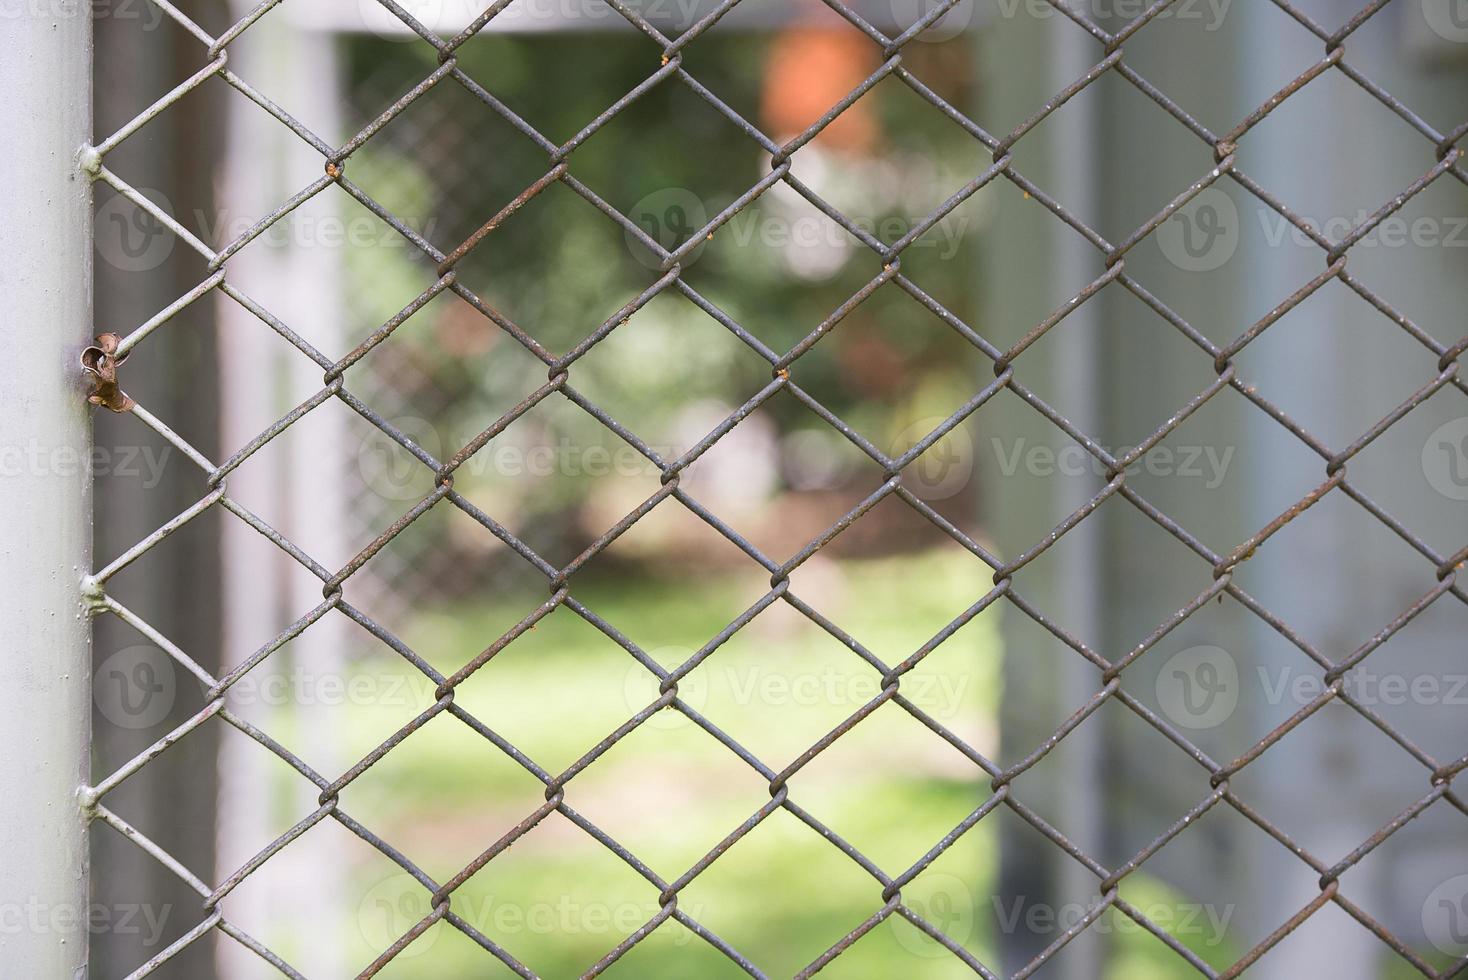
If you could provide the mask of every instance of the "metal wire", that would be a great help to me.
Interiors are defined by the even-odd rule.
[[[84,155],[83,168],[163,223],[207,260],[209,277],[114,345],[118,360],[187,306],[216,291],[238,303],[322,368],[322,388],[221,462],[210,461],[141,404],[130,411],[207,473],[204,497],[89,577],[95,611],[117,616],[148,636],[208,687],[205,708],[84,793],[88,812],[151,854],[200,894],[204,920],[131,974],[143,977],[215,929],[229,936],[290,977],[301,974],[221,913],[220,901],[294,839],[319,822],[334,819],[421,883],[432,910],[359,974],[372,977],[427,928],[446,921],[522,977],[533,971],[454,910],[455,890],[554,811],[571,821],[657,889],[659,910],[586,972],[595,977],[671,918],[754,977],[765,977],[759,966],[679,906],[680,893],[772,813],[782,809],[812,828],[872,878],[871,913],[797,975],[812,976],[888,917],[903,917],[983,978],[996,972],[904,902],[903,889],[989,814],[1004,806],[1093,874],[1101,900],[1013,976],[1033,974],[1110,908],[1136,922],[1204,976],[1236,977],[1328,903],[1337,906],[1426,977],[1457,975],[1468,960],[1439,971],[1342,892],[1340,876],[1430,806],[1468,811],[1452,784],[1468,757],[1442,761],[1423,751],[1347,688],[1346,673],[1447,594],[1468,603],[1456,576],[1468,549],[1446,555],[1416,536],[1351,482],[1347,465],[1362,450],[1444,386],[1468,393],[1458,365],[1468,340],[1442,344],[1346,271],[1348,251],[1407,202],[1444,176],[1468,183],[1460,142],[1468,126],[1440,133],[1346,60],[1346,41],[1388,3],[1376,0],[1332,33],[1287,0],[1272,1],[1321,42],[1323,55],[1226,133],[1213,133],[1125,62],[1123,44],[1177,1],[1159,0],[1115,33],[1055,0],[1048,1],[1095,39],[1098,62],[1007,135],[991,134],[917,78],[904,63],[903,47],[959,2],[946,0],[892,38],[837,0],[822,1],[881,52],[882,65],[799,136],[777,144],[697,80],[684,65],[683,52],[741,1],[725,0],[674,38],[619,0],[604,1],[650,40],[651,73],[559,146],[515,114],[461,68],[455,52],[507,7],[498,1],[452,39],[436,36],[393,0],[378,1],[438,52],[438,67],[341,146],[332,146],[229,69],[227,48],[281,2],[266,0],[217,38],[165,0],[153,2],[198,41],[203,68]],[[216,253],[105,166],[107,155],[181,97],[215,75],[260,106],[321,155],[325,173]],[[340,359],[319,351],[226,278],[227,260],[295,209],[333,184],[359,201],[437,265],[437,282]],[[241,519],[323,582],[321,603],[217,679],[106,591],[110,580],[180,527],[217,506]],[[454,473],[513,421],[552,397],[568,399],[631,444],[661,472],[661,487],[563,567],[554,566],[454,489]],[[341,568],[326,568],[227,494],[227,476],[272,440],[332,398],[350,407],[434,473],[434,487]],[[647,289],[568,352],[557,356],[460,282],[455,268],[498,224],[556,182],[576,192],[663,261]],[[549,597],[477,656],[447,677],[346,599],[345,586],[372,556],[438,505],[459,508],[546,577]],[[215,716],[258,742],[319,788],[318,807],[227,878],[212,887],[107,807],[108,794]],[[887,282],[908,293],[992,362],[996,378],[916,445],[895,458],[870,445],[799,385],[799,361],[857,305]],[[904,273],[903,249],[982,187],[1007,180],[1086,239],[1104,259],[1106,271],[1008,349],[999,349]],[[771,798],[675,880],[666,880],[570,804],[569,787],[580,773],[658,711],[680,711],[766,780]],[[319,619],[343,615],[393,650],[435,684],[433,704],[339,776],[321,773],[229,709],[225,697],[235,683]],[[904,486],[905,468],[1004,388],[1016,394],[1088,452],[1107,476],[1101,491],[1018,557],[1002,561]],[[962,752],[990,781],[990,796],[910,867],[893,873],[883,869],[792,798],[790,778],[889,701]],[[1218,377],[1125,455],[1109,453],[1023,383],[1022,354],[1063,318],[1112,282],[1129,291],[1211,359]],[[431,88],[461,85],[546,153],[546,173],[459,244],[442,252],[366,194],[349,176],[351,156]],[[1110,241],[1014,168],[1012,149],[1060,106],[1110,73],[1125,80],[1212,148],[1216,165],[1118,244]],[[1339,280],[1437,356],[1437,370],[1411,397],[1346,447],[1329,447],[1242,378],[1236,357],[1281,317],[1332,280]],[[1211,599],[1227,593],[1319,666],[1325,690],[1237,758],[1217,762],[1121,686],[1126,670]],[[752,411],[782,390],[806,404],[881,467],[884,477],[859,504],[783,562],[764,553],[682,489],[681,473]],[[666,290],[688,297],[769,364],[772,379],[686,453],[666,459],[573,386],[573,367],[633,313]],[[576,149],[639,97],[661,84],[686,85],[770,156],[770,173],[676,247],[667,250],[572,174]],[[437,881],[343,809],[340,792],[440,713],[457,719],[543,783],[545,801],[452,877]],[[993,570],[993,588],[899,664],[887,664],[792,591],[791,574],[887,497],[902,501]],[[882,673],[882,691],[779,771],[769,766],[679,696],[679,682],[764,609],[786,602]],[[1322,235],[1238,167],[1235,149],[1265,117],[1321,75],[1340,73],[1408,124],[1423,138],[1423,175],[1335,242]],[[445,460],[434,458],[351,393],[344,375],[430,299],[447,290],[461,297],[545,365],[547,382]],[[1276,533],[1331,493],[1349,497],[1435,568],[1437,582],[1376,635],[1339,662],[1328,658],[1235,582],[1235,571]],[[776,183],[784,183],[878,255],[882,271],[786,352],[773,351],[682,278],[682,259]],[[548,771],[455,701],[455,689],[545,616],[562,606],[584,619],[658,678],[660,694],[560,773]],[[575,575],[596,555],[658,506],[683,506],[769,572],[770,590],[685,662],[667,670],[576,597]],[[1215,345],[1129,274],[1127,254],[1204,189],[1230,179],[1316,244],[1325,262],[1321,272],[1227,345]],[[1096,691],[1039,748],[1012,766],[1002,768],[903,695],[902,679],[964,624],[999,602],[1031,619],[1096,668]],[[826,202],[791,172],[792,158],[868,89],[895,77],[990,151],[994,161],[898,242],[884,243]],[[1225,804],[1280,842],[1318,875],[1319,893],[1227,969],[1219,973],[1119,895],[1119,885],[1206,812]],[[1320,485],[1227,553],[1217,553],[1138,493],[1125,470],[1227,387],[1264,411],[1323,461]],[[1128,861],[1110,869],[1085,852],[1015,796],[1012,784],[1109,700],[1120,703],[1197,761],[1199,802]],[[1423,770],[1423,796],[1334,864],[1312,854],[1234,793],[1231,779],[1332,700],[1348,705],[1412,756]],[[1122,656],[1110,660],[1047,618],[1018,589],[1017,574],[1113,496],[1125,500],[1212,567],[1213,582]]]

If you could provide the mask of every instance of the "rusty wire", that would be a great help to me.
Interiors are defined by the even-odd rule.
[[[753,977],[762,970],[679,905],[679,892],[779,808],[813,828],[873,879],[871,913],[798,975],[815,974],[889,916],[903,917],[984,978],[994,970],[903,902],[903,889],[989,813],[1005,806],[1095,876],[1100,900],[1014,976],[1029,976],[1111,908],[1134,921],[1206,977],[1238,975],[1328,903],[1335,904],[1426,977],[1457,975],[1468,959],[1440,971],[1342,893],[1340,876],[1418,815],[1438,803],[1468,812],[1452,785],[1468,758],[1441,761],[1424,752],[1346,688],[1345,675],[1433,603],[1449,594],[1468,603],[1456,576],[1468,549],[1446,555],[1419,538],[1349,481],[1348,461],[1438,390],[1450,386],[1468,394],[1458,363],[1468,341],[1441,343],[1346,271],[1347,252],[1406,202],[1446,175],[1468,184],[1459,143],[1468,125],[1441,134],[1347,61],[1345,41],[1389,2],[1375,0],[1332,33],[1287,0],[1272,1],[1321,42],[1323,56],[1223,135],[1212,132],[1124,62],[1123,44],[1177,1],[1159,0],[1115,33],[1055,0],[1048,1],[1096,41],[1099,61],[1007,135],[991,135],[908,70],[901,50],[959,2],[946,0],[892,38],[837,0],[822,1],[881,51],[882,65],[804,132],[779,145],[699,82],[684,65],[683,51],[741,1],[725,0],[674,38],[619,0],[604,0],[650,41],[651,73],[561,146],[546,138],[462,70],[454,53],[509,5],[499,0],[454,38],[439,38],[392,0],[378,1],[438,52],[438,67],[340,147],[331,146],[228,69],[227,47],[281,1],[267,0],[217,38],[164,0],[153,2],[202,44],[203,68],[82,157],[83,168],[164,224],[208,260],[209,277],[107,349],[114,364],[178,312],[216,290],[241,305],[323,369],[322,388],[219,464],[209,460],[140,404],[130,411],[206,472],[206,495],[88,579],[95,611],[120,617],[160,646],[207,686],[206,707],[83,794],[89,813],[147,851],[200,894],[205,918],[133,973],[143,977],[216,928],[292,978],[299,972],[224,917],[219,902],[271,857],[319,821],[335,820],[412,875],[428,894],[431,911],[360,973],[370,978],[429,927],[445,920],[522,977],[533,971],[453,910],[454,891],[554,811],[569,819],[659,890],[659,911],[588,970],[596,976],[670,918],[680,923]],[[269,113],[322,155],[324,174],[216,253],[105,166],[106,155],[183,95],[216,75]],[[341,359],[322,353],[225,278],[227,260],[306,201],[335,183],[436,263],[438,281]],[[112,578],[174,531],[215,506],[234,514],[322,581],[322,602],[224,675],[216,678],[105,590]],[[600,421],[660,469],[661,487],[562,568],[551,564],[454,489],[454,472],[519,417],[553,396],[565,398]],[[338,570],[323,566],[227,494],[226,477],[285,429],[334,397],[418,458],[435,475],[434,488]],[[550,597],[459,670],[447,677],[346,599],[344,585],[368,560],[431,508],[446,503],[460,509],[546,577]],[[455,267],[507,216],[559,181],[663,259],[652,284],[567,353],[557,356],[458,280]],[[216,715],[274,753],[319,788],[318,807],[218,884],[210,885],[105,806],[107,794]],[[676,879],[668,882],[570,804],[567,789],[576,776],[657,711],[680,711],[766,780],[771,799]],[[998,348],[921,288],[902,271],[902,251],[986,184],[1009,181],[1088,241],[1104,258],[1106,271],[1007,350]],[[991,360],[996,377],[914,447],[893,458],[860,436],[801,388],[798,361],[868,295],[890,281]],[[319,619],[343,614],[434,681],[435,702],[341,775],[322,774],[231,710],[225,700],[232,685]],[[1105,469],[1106,486],[1031,548],[1005,562],[904,487],[904,469],[1004,388],[1017,395],[1087,451]],[[990,796],[910,867],[894,873],[882,869],[791,797],[789,779],[889,700],[960,751],[990,780]],[[348,175],[350,156],[432,87],[460,84],[546,152],[548,171],[458,245],[443,252],[367,195]],[[1026,348],[1111,282],[1127,289],[1211,359],[1218,377],[1127,453],[1113,456],[1023,384],[1020,360]],[[1118,244],[1110,242],[1013,167],[1011,149],[1060,106],[1111,72],[1124,79],[1212,148],[1216,165]],[[1242,379],[1234,359],[1275,322],[1331,280],[1339,280],[1438,357],[1437,370],[1411,397],[1345,448],[1326,445]],[[1232,761],[1217,762],[1121,686],[1124,671],[1213,598],[1226,592],[1318,665],[1326,685],[1322,693]],[[783,562],[763,553],[680,487],[681,473],[758,406],[783,389],[807,405],[881,467],[885,477],[857,506]],[[449,879],[437,881],[341,808],[340,791],[439,713],[455,717],[543,783],[545,802]],[[573,175],[571,161],[578,147],[641,95],[664,82],[685,85],[741,129],[771,159],[769,173],[677,246],[667,250]],[[652,298],[670,289],[687,297],[770,364],[771,380],[687,452],[666,459],[572,385],[574,364]],[[993,570],[993,588],[904,660],[890,666],[792,592],[790,575],[846,528],[887,497],[898,498]],[[775,771],[679,696],[679,682],[768,606],[787,602],[882,674],[883,690],[783,769]],[[1259,122],[1314,79],[1338,71],[1412,127],[1423,139],[1423,175],[1335,242],[1325,237],[1239,168],[1234,151]],[[459,296],[546,365],[547,382],[444,461],[434,458],[351,393],[344,374],[433,297],[447,290]],[[1436,570],[1436,584],[1350,655],[1333,662],[1236,583],[1234,572],[1277,532],[1332,492],[1347,496],[1403,540]],[[681,260],[778,181],[783,182],[878,255],[882,271],[787,352],[771,350],[682,278]],[[455,688],[544,617],[564,605],[658,676],[660,694],[561,773],[549,772],[455,702]],[[682,664],[667,671],[575,596],[574,575],[594,556],[670,497],[770,572],[770,590]],[[1097,690],[1038,749],[1007,769],[986,757],[902,694],[901,679],[963,625],[1001,600],[1046,630],[1097,669]],[[1203,190],[1227,178],[1246,191],[1320,247],[1323,271],[1227,345],[1217,346],[1133,278],[1125,266],[1128,253]],[[870,88],[891,75],[990,150],[994,161],[901,239],[888,245],[857,225],[791,173],[792,157]],[[1225,803],[1291,851],[1319,876],[1319,894],[1220,974],[1119,895],[1119,884],[1206,812]],[[1322,459],[1322,480],[1315,489],[1226,554],[1217,553],[1145,499],[1126,479],[1126,469],[1226,387],[1242,394]],[[1098,862],[1015,796],[1011,784],[1110,699],[1122,704],[1193,759],[1199,766],[1198,803],[1129,860],[1112,869]],[[1309,852],[1233,792],[1230,779],[1334,699],[1349,705],[1421,764],[1425,793],[1352,852],[1333,864]],[[1114,495],[1127,501],[1212,567],[1213,582],[1123,655],[1109,659],[1051,621],[1019,592],[1015,576]]]

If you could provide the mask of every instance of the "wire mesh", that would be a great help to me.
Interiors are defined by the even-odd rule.
[[[685,62],[685,51],[742,1],[724,0],[673,37],[622,0],[603,2],[647,39],[651,72],[562,144],[551,141],[462,69],[455,52],[511,6],[498,0],[454,37],[439,37],[393,0],[377,1],[437,52],[437,66],[342,145],[331,145],[229,68],[228,48],[282,2],[267,0],[216,37],[165,0],[155,7],[196,39],[201,68],[83,155],[83,169],[161,223],[207,261],[209,275],[154,317],[89,352],[97,403],[132,415],[199,467],[208,491],[192,505],[88,577],[88,594],[96,614],[115,616],[157,644],[207,688],[205,708],[84,792],[88,815],[141,847],[198,893],[205,918],[131,974],[144,977],[213,932],[232,938],[288,977],[302,974],[223,914],[223,899],[318,822],[336,821],[420,883],[429,911],[359,974],[375,976],[429,928],[446,922],[521,977],[533,971],[454,908],[456,890],[554,812],[567,819],[658,890],[658,910],[586,971],[597,976],[671,919],[753,977],[763,969],[679,904],[679,895],[745,836],[780,809],[810,827],[871,879],[871,912],[798,974],[815,975],[888,918],[904,919],[981,977],[997,972],[904,899],[904,889],[991,813],[1005,808],[1095,877],[1099,900],[1014,976],[1030,976],[1110,910],[1131,920],[1204,976],[1237,976],[1328,904],[1339,908],[1425,977],[1456,975],[1468,960],[1440,970],[1347,896],[1340,877],[1431,806],[1468,810],[1452,784],[1468,759],[1441,760],[1426,753],[1347,687],[1346,675],[1440,598],[1468,599],[1455,577],[1468,549],[1446,553],[1419,537],[1350,482],[1349,462],[1442,388],[1468,393],[1457,364],[1468,340],[1443,344],[1351,274],[1347,255],[1387,219],[1440,178],[1468,182],[1459,144],[1468,126],[1440,133],[1347,60],[1346,41],[1389,3],[1374,0],[1334,32],[1325,29],[1289,0],[1272,1],[1322,44],[1323,55],[1224,134],[1211,131],[1124,61],[1123,45],[1177,3],[1158,0],[1114,32],[1058,0],[1047,1],[1094,40],[1097,62],[1007,134],[989,133],[908,69],[903,49],[960,1],[938,2],[892,37],[837,0],[822,1],[881,53],[881,65],[802,133],[778,144],[700,82]],[[217,76],[320,154],[324,173],[217,251],[107,167],[107,155],[190,92]],[[433,285],[340,358],[324,353],[227,278],[229,259],[333,184],[357,200],[437,266]],[[321,581],[321,602],[232,669],[217,678],[108,592],[109,582],[179,529],[215,508],[232,514]],[[323,371],[320,389],[222,461],[208,460],[167,423],[124,395],[122,360],[189,306],[217,293],[240,306]],[[660,473],[660,487],[563,566],[553,565],[455,488],[455,473],[516,421],[548,399],[564,399],[633,447]],[[340,568],[326,567],[228,494],[228,476],[294,424],[335,399],[412,455],[433,477],[433,487]],[[457,508],[544,577],[548,595],[508,631],[452,673],[443,673],[346,598],[348,585],[370,559],[435,507]],[[568,351],[555,353],[465,285],[455,270],[503,222],[557,182],[577,194],[661,260],[642,292]],[[904,251],[983,187],[1007,180],[1091,244],[1106,271],[1003,350],[929,294],[902,269]],[[317,808],[220,881],[208,881],[107,807],[110,794],[191,733],[212,722],[231,725],[279,758],[318,789]],[[680,712],[766,782],[770,799],[677,878],[664,877],[572,805],[576,777],[660,711]],[[994,378],[905,453],[890,455],[855,431],[800,385],[801,360],[876,290],[890,283],[910,296],[992,363]],[[791,795],[791,778],[889,701],[962,753],[989,782],[990,795],[910,867],[882,868]],[[905,486],[906,470],[943,437],[1007,389],[1090,454],[1105,474],[1105,486],[1028,549],[1004,561]],[[230,689],[290,641],[330,616],[344,616],[432,682],[434,703],[342,773],[322,773],[229,707]],[[1323,677],[1322,692],[1232,761],[1217,761],[1122,686],[1127,670],[1206,604],[1227,594],[1312,660]],[[1333,280],[1344,285],[1437,357],[1437,374],[1347,446],[1330,446],[1280,409],[1242,375],[1237,357],[1282,317]],[[1177,121],[1213,152],[1215,165],[1119,242],[1110,241],[1014,167],[1013,149],[1062,106],[1108,75],[1119,77]],[[444,251],[352,182],[351,157],[426,93],[439,85],[462,86],[545,154],[545,173],[462,240]],[[1210,360],[1217,377],[1125,453],[1111,453],[1025,385],[1024,352],[1112,283],[1135,296]],[[452,876],[435,879],[342,807],[341,792],[438,715],[453,717],[544,785],[544,802]],[[734,124],[769,158],[769,173],[674,247],[667,248],[575,176],[576,151],[633,102],[659,85],[682,85]],[[1331,494],[1349,498],[1418,553],[1436,571],[1436,584],[1346,657],[1333,661],[1235,581],[1235,572],[1287,525]],[[574,385],[575,365],[644,305],[666,291],[686,296],[768,365],[770,380],[686,451],[675,456],[650,445]],[[768,765],[680,695],[679,683],[768,607],[786,604],[881,674],[881,691],[782,769]],[[888,498],[902,502],[992,571],[992,588],[905,659],[889,664],[795,593],[790,576]],[[784,560],[764,553],[681,485],[686,469],[781,391],[799,400],[881,468],[883,476],[855,506]],[[1344,77],[1409,125],[1422,138],[1423,172],[1338,239],[1327,237],[1240,168],[1236,152],[1255,127],[1297,93],[1328,72]],[[788,350],[772,349],[684,279],[682,264],[703,242],[778,183],[790,188],[879,257],[882,270]],[[458,296],[545,366],[546,382],[445,459],[435,458],[348,388],[348,373],[437,295]],[[561,772],[550,771],[456,701],[455,690],[549,614],[564,607],[598,630],[656,678],[658,695]],[[669,670],[577,597],[576,573],[657,507],[683,507],[769,574],[769,591],[684,662]],[[1228,344],[1215,344],[1132,276],[1126,257],[1202,192],[1226,180],[1238,186],[1318,247],[1325,268]],[[1095,691],[1038,748],[1007,768],[990,759],[903,692],[903,679],[965,624],[999,604],[1033,621],[1097,670]],[[1211,809],[1229,807],[1283,845],[1318,877],[1318,894],[1226,969],[1219,972],[1120,894],[1120,884]],[[830,204],[791,171],[795,156],[871,88],[889,77],[901,82],[992,154],[993,162],[900,238],[888,243]],[[1323,478],[1314,489],[1227,552],[1217,552],[1146,499],[1127,479],[1127,470],[1226,388],[1249,400],[1323,462]],[[1131,712],[1197,762],[1197,803],[1129,859],[1108,868],[1014,795],[1013,784],[1112,700]],[[1233,790],[1233,778],[1332,701],[1347,705],[1417,760],[1424,794],[1334,863],[1309,852]],[[1110,658],[1058,625],[1022,593],[1017,575],[1114,496],[1125,501],[1212,568],[1212,582],[1131,649]]]

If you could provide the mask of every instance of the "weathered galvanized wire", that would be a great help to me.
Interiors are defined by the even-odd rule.
[[[237,303],[322,368],[321,389],[221,462],[209,460],[142,404],[130,405],[115,383],[99,400],[130,412],[203,470],[206,491],[198,501],[93,574],[87,582],[96,613],[117,616],[147,636],[207,686],[206,707],[84,793],[88,813],[152,855],[200,894],[205,919],[134,972],[143,977],[215,929],[233,938],[289,977],[300,973],[222,915],[220,901],[304,831],[327,819],[341,824],[420,882],[432,910],[361,971],[372,977],[432,925],[446,921],[522,977],[535,975],[509,950],[454,911],[455,890],[550,814],[559,812],[659,890],[659,910],[587,971],[596,976],[671,918],[754,977],[765,975],[757,965],[679,905],[679,894],[745,835],[780,808],[811,827],[872,878],[871,913],[798,974],[814,975],[886,918],[902,916],[982,977],[995,971],[904,902],[903,889],[989,814],[1004,806],[1094,875],[1100,901],[1015,975],[1034,973],[1110,908],[1134,921],[1206,977],[1238,975],[1328,903],[1338,907],[1426,977],[1456,975],[1468,960],[1440,972],[1342,892],[1340,876],[1422,812],[1438,803],[1468,813],[1452,782],[1468,762],[1431,757],[1347,688],[1345,675],[1437,600],[1468,600],[1456,577],[1468,548],[1447,555],[1415,535],[1350,481],[1348,463],[1442,387],[1468,392],[1458,367],[1468,339],[1443,344],[1348,272],[1347,253],[1405,203],[1445,176],[1468,184],[1460,143],[1468,124],[1440,133],[1348,61],[1346,41],[1390,1],[1373,0],[1334,33],[1287,0],[1272,1],[1321,42],[1322,57],[1225,133],[1212,132],[1124,61],[1123,44],[1177,2],[1159,0],[1114,33],[1057,0],[1048,1],[1096,41],[1098,62],[1007,135],[988,132],[908,70],[902,48],[957,5],[945,0],[893,38],[837,0],[823,2],[881,51],[882,65],[800,135],[777,144],[700,82],[684,64],[683,52],[741,1],[725,0],[673,38],[621,0],[604,1],[651,41],[649,75],[562,145],[545,137],[461,68],[455,52],[510,5],[497,0],[456,37],[439,38],[393,0],[378,1],[438,52],[438,67],[341,146],[330,145],[228,68],[228,47],[281,2],[268,0],[216,38],[166,0],[152,2],[200,43],[201,69],[83,156],[83,168],[159,221],[206,259],[209,275],[170,306],[95,355],[89,367],[118,383],[117,363],[180,312],[215,291]],[[107,167],[107,155],[179,99],[216,75],[320,153],[324,173],[217,252]],[[438,281],[343,357],[326,355],[226,278],[229,258],[332,184],[351,195],[436,264]],[[106,591],[111,580],[173,532],[214,507],[230,512],[322,581],[322,602],[227,673],[217,678]],[[562,568],[551,564],[454,488],[455,472],[497,435],[541,402],[568,399],[635,448],[661,472],[661,487]],[[432,471],[434,487],[341,568],[327,568],[228,495],[227,476],[288,428],[333,398],[348,406]],[[345,586],[365,563],[431,508],[457,507],[545,576],[549,597],[480,654],[447,677],[348,600]],[[460,282],[455,268],[505,218],[557,182],[580,195],[662,261],[642,293],[563,355],[554,353]],[[222,882],[207,882],[107,807],[109,793],[216,716],[278,756],[319,789],[318,807]],[[770,799],[679,877],[668,881],[570,804],[571,787],[579,773],[660,710],[681,712],[767,781]],[[999,348],[930,295],[902,269],[903,250],[988,183],[1008,180],[1090,243],[1104,259],[1106,271],[1007,349]],[[992,362],[995,377],[921,441],[895,458],[869,443],[800,386],[799,360],[864,299],[888,282],[909,294]],[[1016,394],[1094,457],[1107,477],[1103,488],[1031,548],[1004,562],[904,486],[904,469],[1004,388]],[[230,709],[226,695],[241,678],[325,616],[346,616],[434,682],[434,703],[343,773],[321,773]],[[960,751],[991,783],[988,798],[908,869],[882,869],[791,796],[790,778],[889,701]],[[444,252],[362,191],[349,175],[351,157],[397,116],[438,84],[462,86],[545,152],[546,172],[462,242]],[[1218,377],[1125,454],[1111,454],[1024,384],[1023,353],[1066,316],[1112,282],[1132,293],[1211,360]],[[1017,170],[1011,150],[1059,107],[1110,73],[1123,79],[1212,148],[1216,164],[1119,243],[1110,241]],[[1317,664],[1325,689],[1236,759],[1217,762],[1121,685],[1126,670],[1211,599],[1227,593]],[[785,560],[767,555],[690,495],[679,483],[683,471],[761,404],[782,390],[799,399],[881,467],[884,477],[857,506]],[[887,664],[796,595],[790,576],[846,528],[888,497],[902,501],[993,570],[993,588],[899,664]],[[1281,317],[1333,280],[1341,282],[1437,357],[1437,372],[1404,402],[1344,448],[1324,443],[1242,378],[1236,357]],[[743,131],[770,159],[770,172],[676,247],[668,250],[576,178],[572,163],[578,148],[640,96],[660,84],[684,85]],[[450,878],[436,880],[343,809],[341,791],[440,713],[456,718],[544,784],[544,802]],[[771,380],[683,455],[663,456],[574,387],[575,364],[635,312],[664,291],[682,293],[769,364]],[[883,690],[780,771],[769,766],[679,696],[679,682],[774,602],[793,607],[882,674]],[[1376,635],[1339,662],[1329,659],[1235,581],[1235,570],[1286,525],[1330,494],[1348,496],[1435,568],[1437,582]],[[1423,174],[1337,241],[1329,240],[1239,167],[1235,149],[1263,119],[1315,79],[1330,72],[1341,74],[1409,125],[1423,140]],[[881,271],[788,351],[772,350],[683,279],[681,262],[704,240],[778,182],[792,189],[880,257]],[[459,296],[546,366],[546,382],[445,460],[429,454],[348,390],[345,373],[442,291]],[[550,772],[456,702],[455,689],[540,620],[562,606],[584,619],[657,677],[659,694],[562,772]],[[576,597],[575,576],[589,561],[659,505],[684,507],[770,573],[769,591],[683,663],[667,670]],[[1012,766],[1002,768],[903,695],[902,678],[963,625],[998,602],[1031,619],[1096,668],[1096,691],[1039,748]],[[1234,182],[1318,246],[1325,263],[1320,273],[1230,343],[1217,346],[1128,272],[1127,255],[1202,191],[1224,180]],[[1319,893],[1221,974],[1119,895],[1119,885],[1207,811],[1228,805],[1290,850],[1319,876]],[[871,87],[895,77],[989,150],[994,161],[897,242],[883,242],[824,200],[791,172],[792,158]],[[1319,486],[1225,554],[1215,551],[1140,495],[1125,470],[1227,387],[1254,403],[1322,460]],[[1198,763],[1198,803],[1123,865],[1105,867],[1017,798],[1011,786],[1108,701],[1119,702]],[[1231,779],[1333,700],[1350,706],[1421,764],[1424,795],[1334,864],[1311,853],[1235,794]],[[1112,497],[1121,497],[1212,567],[1213,582],[1130,650],[1110,659],[1058,626],[1022,594],[1016,575]]]

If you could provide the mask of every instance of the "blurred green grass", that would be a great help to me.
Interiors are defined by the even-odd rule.
[[[609,848],[553,812],[454,892],[452,909],[542,977],[577,977],[658,911],[657,889]],[[664,709],[584,768],[566,786],[566,802],[664,879],[672,882],[769,801],[768,781],[727,747],[676,712]],[[777,809],[679,893],[679,907],[772,976],[791,976],[882,907],[880,884],[833,844],[787,811]],[[906,870],[988,796],[988,777],[947,742],[890,702],[876,710],[790,778],[791,798],[892,876]],[[461,722],[442,714],[413,734],[343,792],[343,807],[441,882],[452,876],[544,802],[544,784]],[[718,649],[680,685],[680,693],[773,771],[782,769],[881,690],[877,670],[783,603],[776,603]],[[560,773],[657,695],[656,680],[623,649],[564,607],[513,643],[460,688],[455,700],[551,774]],[[889,665],[904,659],[986,590],[988,575],[969,555],[928,553],[830,563],[811,602]],[[714,575],[675,583],[607,578],[577,584],[576,597],[669,668],[721,630],[746,604],[730,580]],[[1001,650],[996,616],[986,612],[962,628],[904,678],[903,693],[985,755],[996,755]],[[997,820],[981,821],[904,890],[904,901],[986,963],[998,966]],[[362,899],[340,931],[345,962],[359,968],[431,910],[425,888],[366,846],[356,849],[347,887]],[[405,628],[418,652],[447,673],[458,668],[544,597],[500,595],[493,604],[465,603],[418,609]],[[967,977],[967,966],[895,915],[866,934],[824,972],[832,977]],[[668,921],[613,966],[608,975],[666,980],[743,975],[732,963],[678,922]],[[448,924],[437,923],[380,973],[381,977],[510,977],[508,969]],[[340,731],[355,759],[432,702],[432,684],[418,678],[410,704],[349,706]],[[1112,978],[1167,978],[1196,974],[1146,932],[1116,927]],[[1137,875],[1127,880],[1133,902],[1180,902],[1155,881]],[[407,666],[386,651],[357,669],[380,674]],[[1228,965],[1230,947],[1217,944],[1197,951],[1216,966]],[[426,819],[420,802],[430,797],[436,805]]]

